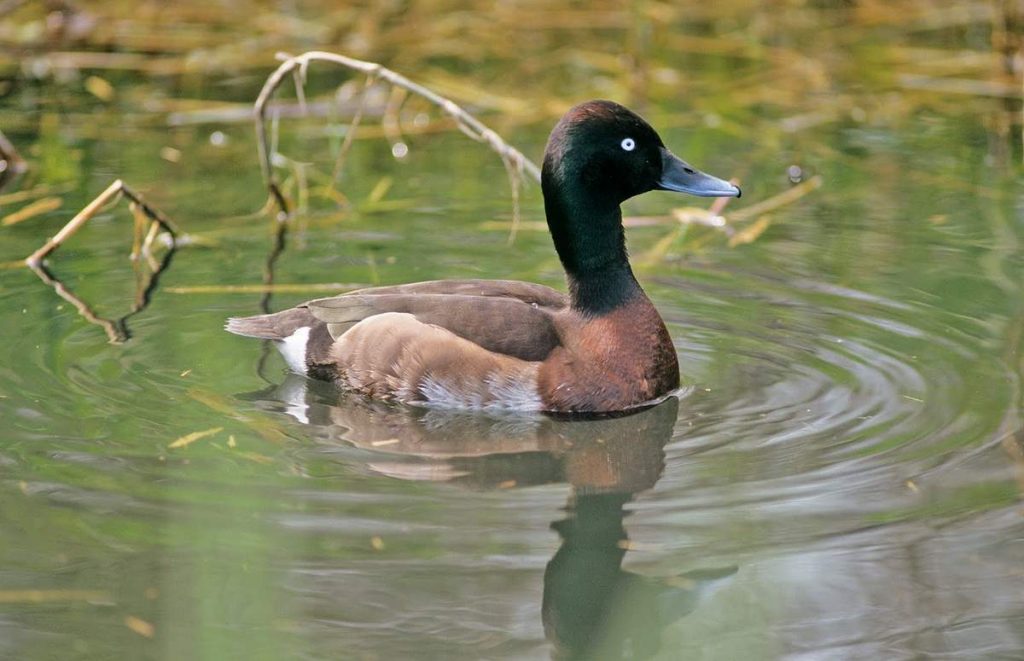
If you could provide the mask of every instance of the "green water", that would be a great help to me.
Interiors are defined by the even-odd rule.
[[[1024,656],[1024,438],[1021,425],[1024,330],[1024,225],[1019,96],[922,89],[909,76],[997,79],[990,4],[938,5],[894,21],[887,11],[783,3],[773,11],[738,2],[686,12],[653,3],[585,10],[439,5],[331,12],[319,4],[259,9],[248,28],[198,3],[177,27],[125,11],[103,28],[123,39],[135,30],[214,44],[202,65],[168,74],[87,68],[61,73],[29,65],[59,51],[104,51],[94,44],[23,45],[26,33],[5,32],[0,127],[31,165],[1,196],[47,184],[61,208],[0,229],[0,263],[22,259],[118,176],[140,191],[191,238],[172,255],[145,307],[124,321],[131,339],[116,344],[30,269],[0,269],[0,659],[542,658],[1019,658]],[[585,422],[425,411],[362,401],[287,374],[282,360],[259,343],[222,332],[225,317],[275,310],[349,286],[461,277],[520,278],[560,287],[563,279],[548,237],[529,223],[544,219],[539,187],[528,184],[520,201],[524,227],[509,245],[512,197],[500,159],[453,130],[406,136],[410,156],[398,162],[382,138],[356,139],[343,169],[341,206],[317,194],[349,116],[281,120],[280,149],[305,166],[312,188],[274,264],[275,283],[307,287],[262,295],[223,287],[260,284],[275,241],[249,121],[202,121],[169,101],[251,103],[272,66],[274,49],[351,48],[350,26],[370,44],[365,54],[455,96],[536,161],[558,112],[582,99],[607,95],[641,109],[674,151],[711,174],[741,177],[745,195],[725,208],[740,233],[765,215],[741,212],[791,188],[789,165],[823,184],[800,199],[767,211],[765,232],[737,246],[706,226],[642,225],[627,231],[638,274],[676,342],[686,391],[677,399],[628,418]],[[130,213],[124,202],[103,212],[48,261],[51,273],[98,317],[117,321],[136,303]],[[627,216],[665,216],[673,207],[707,203],[655,192],[627,203]],[[108,80],[118,92],[106,102],[85,91],[90,74]],[[327,93],[345,76],[315,68],[310,91]],[[411,27],[435,50],[417,58]],[[0,25],[35,25],[26,9]],[[184,447],[169,447],[177,438],[216,429]],[[8,201],[0,217],[26,206]]]

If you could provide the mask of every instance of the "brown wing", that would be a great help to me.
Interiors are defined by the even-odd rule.
[[[516,298],[481,295],[409,293],[378,293],[381,289],[375,289],[370,293],[353,293],[335,297],[310,301],[307,305],[314,317],[327,323],[331,336],[337,339],[357,323],[372,316],[390,312],[411,314],[419,322],[440,327],[489,351],[529,361],[543,360],[560,343],[552,317],[553,309]]]
[[[566,295],[551,288],[538,284],[519,281],[476,279],[462,279],[460,280],[438,280],[361,289],[346,293],[340,296],[366,295],[457,295],[510,298],[545,307],[560,309],[568,306],[568,299]]]

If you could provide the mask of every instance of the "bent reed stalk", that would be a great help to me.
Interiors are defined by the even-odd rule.
[[[61,228],[57,234],[47,240],[43,245],[24,260],[27,265],[34,268],[40,265],[43,260],[79,230],[105,206],[123,196],[128,198],[138,210],[156,226],[163,228],[171,238],[172,248],[178,233],[173,222],[143,200],[141,196],[125,184],[121,179],[117,179]],[[139,217],[136,216],[136,236],[132,254],[133,259],[137,258],[142,248],[148,249],[155,235],[151,228],[149,236],[140,247]]]
[[[38,249],[23,261],[43,282],[53,288],[60,297],[72,304],[85,320],[102,328],[111,344],[120,344],[130,339],[131,334],[127,326],[128,319],[148,306],[161,274],[168,268],[177,245],[178,231],[173,222],[143,200],[141,196],[118,178],[65,224],[57,234],[50,238]],[[133,244],[131,255],[133,262],[144,257],[149,268],[149,273],[136,282],[136,293],[128,313],[116,319],[111,319],[98,315],[87,302],[78,296],[44,265],[44,260],[79,230],[101,210],[108,205],[118,200],[122,195],[130,201],[134,221]],[[159,229],[165,230],[170,238],[168,250],[158,262],[152,254],[152,247],[157,237]],[[150,223],[147,230],[146,221]]]
[[[279,221],[287,218],[289,207],[274,175],[266,119],[268,103],[288,75],[294,76],[299,103],[304,101],[303,86],[307,78],[308,68],[312,62],[327,62],[361,72],[367,76],[363,92],[377,80],[385,81],[396,88],[420,96],[440,108],[455,121],[458,128],[473,140],[487,145],[501,157],[512,184],[515,217],[518,217],[520,183],[525,172],[539,184],[541,171],[537,165],[505,141],[495,132],[454,102],[419,84],[379,64],[324,51],[310,51],[297,56],[279,55],[286,58],[267,79],[254,105],[258,152],[263,179],[280,210]],[[339,156],[340,160],[351,143],[351,136],[359,122],[362,112],[362,105],[353,119]],[[340,166],[336,165],[335,175]]]

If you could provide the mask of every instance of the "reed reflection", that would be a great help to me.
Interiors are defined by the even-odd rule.
[[[51,287],[59,296],[73,305],[78,312],[85,320],[102,328],[111,344],[121,344],[133,337],[128,327],[128,320],[146,309],[158,287],[161,274],[169,267],[176,249],[173,243],[158,261],[150,254],[146,254],[146,268],[136,268],[136,288],[131,307],[127,313],[117,318],[109,318],[97,314],[91,305],[78,296],[70,287],[43,263],[29,264],[29,268],[47,285]]]

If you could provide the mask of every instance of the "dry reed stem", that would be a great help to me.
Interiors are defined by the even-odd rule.
[[[0,225],[4,226],[8,226],[20,223],[57,209],[62,205],[62,199],[55,196],[53,197],[45,197],[32,202],[18,210],[7,215],[0,219]]]
[[[123,343],[131,337],[127,327],[127,319],[145,308],[162,272],[168,267],[176,245],[177,230],[172,222],[145,202],[136,192],[119,180],[115,181],[80,211],[55,235],[23,262],[46,284],[52,287],[59,296],[73,305],[82,317],[103,329],[112,344]],[[72,236],[103,208],[123,196],[130,200],[133,217],[133,243],[131,259],[137,265],[140,255],[146,258],[150,272],[136,281],[136,293],[130,312],[114,321],[97,315],[89,305],[67,287],[43,265],[43,260]],[[161,227],[170,237],[170,249],[159,263],[152,255],[151,248]]]
[[[400,123],[399,114],[403,104],[408,97],[408,91],[398,86],[393,86],[391,90],[381,118],[381,126],[389,143],[393,157],[403,160],[407,154],[407,149],[400,150],[400,146],[405,149]]]
[[[759,216],[765,213],[793,203],[821,186],[823,182],[821,175],[815,175],[807,180],[772,197],[750,206],[738,210],[730,214],[730,220],[734,222],[742,221]]]
[[[454,102],[421,85],[379,64],[323,51],[310,51],[297,56],[287,57],[267,79],[254,105],[258,152],[263,178],[271,194],[281,210],[280,221],[287,217],[288,206],[274,175],[266,125],[267,104],[288,75],[293,76],[299,89],[306,80],[309,64],[315,61],[328,62],[361,72],[373,80],[382,80],[401,90],[421,97],[440,108],[454,120],[461,131],[474,140],[485,144],[501,156],[511,177],[520,177],[524,171],[536,181],[540,182],[540,171],[536,164],[505,142],[501,137]],[[390,101],[386,132],[393,145],[397,133],[397,119],[390,119],[391,114],[396,117],[404,94]],[[518,185],[512,192],[518,197]]]
[[[55,235],[47,240],[45,244],[25,259],[25,264],[33,268],[39,266],[43,260],[72,236],[105,206],[109,203],[115,201],[123,195],[133,202],[144,215],[164,229],[170,235],[172,242],[172,248],[177,232],[173,223],[158,211],[151,207],[132,189],[118,179],[109,186],[77,214]]]
[[[330,192],[334,190],[334,186],[338,181],[344,162],[346,156],[354,140],[355,133],[361,121],[365,108],[369,90],[377,79],[372,74],[367,76],[364,82],[362,91],[359,95],[359,101],[355,111],[349,124],[349,128],[347,132],[337,155],[331,177],[329,187]]]
[[[141,250],[141,254],[148,259],[152,259],[152,247],[157,235],[160,225],[154,222],[150,224],[149,230],[142,243]]]

